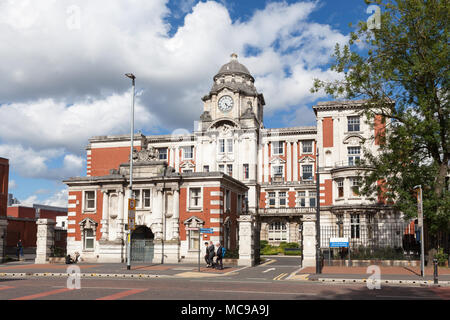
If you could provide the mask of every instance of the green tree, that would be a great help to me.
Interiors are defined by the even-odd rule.
[[[366,174],[362,182],[361,193],[368,195],[383,192],[386,199],[409,217],[417,216],[417,202],[413,187],[420,184],[424,188],[423,200],[425,221],[433,235],[440,231],[448,232],[450,223],[450,199],[448,185],[450,152],[449,129],[449,56],[448,47],[449,35],[448,26],[449,8],[448,1],[432,0],[387,0],[371,1],[365,0],[366,4],[379,6],[381,13],[381,23],[378,29],[369,22],[359,22],[355,32],[351,33],[349,43],[342,47],[336,44],[332,69],[342,75],[341,80],[331,81],[315,79],[312,92],[323,90],[336,98],[357,99],[364,99],[362,111],[373,125],[375,117],[385,118],[386,128],[384,134],[377,137],[381,140],[380,153],[375,155],[365,151],[363,163],[373,169]],[[383,180],[382,185],[376,183]]]

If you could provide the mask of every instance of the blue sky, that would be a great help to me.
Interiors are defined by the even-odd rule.
[[[62,1],[42,0],[38,2],[19,0],[14,3],[6,2],[0,4],[0,31],[2,42],[11,44],[0,51],[0,73],[12,75],[0,81],[0,156],[10,159],[10,192],[23,202],[64,205],[67,195],[62,179],[72,176],[84,176],[86,171],[85,150],[89,136],[128,133],[130,83],[123,73],[132,72],[137,75],[137,87],[141,92],[136,102],[136,128],[146,134],[165,134],[180,130],[191,130],[202,111],[201,97],[209,91],[214,74],[227,62],[232,51],[238,53],[240,62],[246,65],[255,78],[258,91],[263,93],[266,99],[265,126],[270,128],[316,124],[311,107],[318,101],[332,99],[323,94],[314,95],[309,92],[313,78],[332,79],[338,76],[330,71],[330,56],[335,43],[346,43],[350,31],[349,22],[355,24],[360,20],[367,20],[366,5],[363,0],[317,1],[254,1],[136,0],[132,7],[124,0],[111,1],[107,7],[86,0]]]

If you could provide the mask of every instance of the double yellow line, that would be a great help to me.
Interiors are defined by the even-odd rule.
[[[274,278],[272,279],[275,280],[283,280],[281,279],[285,277],[289,274],[287,273],[284,273],[280,274]]]

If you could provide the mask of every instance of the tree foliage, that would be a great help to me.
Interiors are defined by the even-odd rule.
[[[356,31],[352,33],[348,44],[342,47],[335,45],[333,70],[343,74],[342,80],[330,81],[315,79],[313,91],[323,90],[337,98],[356,99],[364,99],[363,112],[372,126],[377,115],[386,119],[386,129],[381,142],[379,155],[365,152],[364,163],[374,169],[364,177],[361,192],[367,195],[381,192],[381,185],[388,201],[392,201],[396,207],[410,217],[417,216],[417,201],[413,188],[417,185],[423,185],[423,194],[424,216],[433,233],[439,230],[449,230],[450,218],[450,199],[448,185],[450,153],[448,87],[449,76],[448,27],[449,8],[448,1],[442,0],[366,0],[366,4],[375,4],[381,8],[381,28],[371,28],[367,22],[359,22]],[[384,184],[376,184],[382,180]]]

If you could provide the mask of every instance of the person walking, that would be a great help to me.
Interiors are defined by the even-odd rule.
[[[20,238],[17,244],[17,254],[18,260],[22,260],[20,259],[24,256],[23,251],[23,246]]]
[[[209,247],[209,258],[211,265],[210,267],[214,268],[215,266],[214,262],[215,250],[214,245],[212,241],[210,241],[209,244],[210,244]]]
[[[223,270],[223,260],[224,249],[220,242],[219,242],[215,245],[217,246],[216,257],[217,255],[216,262],[216,269]]]
[[[209,258],[209,249],[208,242],[205,242],[206,253],[204,257],[204,258],[206,262],[206,266],[207,268],[211,266],[211,264]]]

